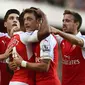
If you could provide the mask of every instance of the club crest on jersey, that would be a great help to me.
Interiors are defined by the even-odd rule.
[[[45,51],[50,51],[50,46],[48,45],[42,45],[42,50]]]

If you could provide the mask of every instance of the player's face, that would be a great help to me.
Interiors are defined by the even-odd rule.
[[[74,17],[70,14],[65,14],[63,18],[63,31],[68,33],[72,33],[72,35],[75,31],[76,27],[76,23],[74,21]]]
[[[28,31],[32,31],[36,30],[37,26],[37,22],[36,18],[33,13],[26,13],[24,16],[24,26],[27,32]]]
[[[18,14],[13,13],[9,15],[5,23],[4,24],[4,25],[7,29],[7,31],[10,35],[10,33],[13,27],[14,29],[15,25],[18,29],[20,29],[19,16]],[[17,29],[16,28],[16,30],[17,30]]]

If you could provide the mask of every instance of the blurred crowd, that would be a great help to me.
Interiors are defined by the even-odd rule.
[[[65,7],[76,9],[82,10],[85,11],[85,0],[33,0],[36,2],[48,2],[48,3],[56,6]]]
[[[33,1],[37,3],[39,2],[40,3],[44,3],[45,2],[52,5],[56,6],[65,7],[73,9],[77,9],[80,10],[85,11],[85,0],[25,0],[28,1]],[[22,1],[24,0],[20,0]]]

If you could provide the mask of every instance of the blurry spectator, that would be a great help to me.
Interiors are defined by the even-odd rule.
[[[46,0],[33,0],[36,2],[44,2],[48,0]]]
[[[64,0],[46,0],[52,4],[59,6],[64,6]]]
[[[63,7],[64,5],[64,0],[47,0],[49,3],[55,5]]]
[[[75,8],[75,0],[65,0],[65,6],[68,8]]]
[[[76,8],[82,10],[84,10],[85,12],[85,0],[76,0]]]
[[[84,10],[85,12],[85,0],[65,0],[65,6],[69,8],[75,9]]]
[[[47,2],[53,5],[62,6],[64,6],[64,0],[33,0],[36,2]]]

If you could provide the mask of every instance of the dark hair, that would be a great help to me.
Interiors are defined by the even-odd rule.
[[[23,31],[27,31],[24,29],[24,23],[23,19],[24,15],[23,17],[23,12],[22,12],[19,17],[20,25],[20,26]]]
[[[39,9],[35,7],[30,7],[30,9],[37,10]]]
[[[20,15],[20,12],[16,9],[9,9],[6,13],[4,17],[4,21],[6,21],[9,15],[13,13]]]
[[[74,22],[79,22],[78,31],[80,28],[82,23],[82,19],[81,15],[76,12],[71,11],[69,10],[65,10],[63,14],[63,15],[68,14],[70,14],[74,16]]]
[[[37,11],[41,9],[34,7],[30,7],[30,9],[34,10],[37,12],[38,18],[39,19],[43,18],[41,17],[43,16],[39,13]]]
[[[37,8],[28,8],[24,10],[23,12],[21,13],[22,19],[26,13],[33,13],[36,19],[38,19],[42,17],[37,12],[36,10],[37,10]],[[36,10],[35,10],[36,9]]]

